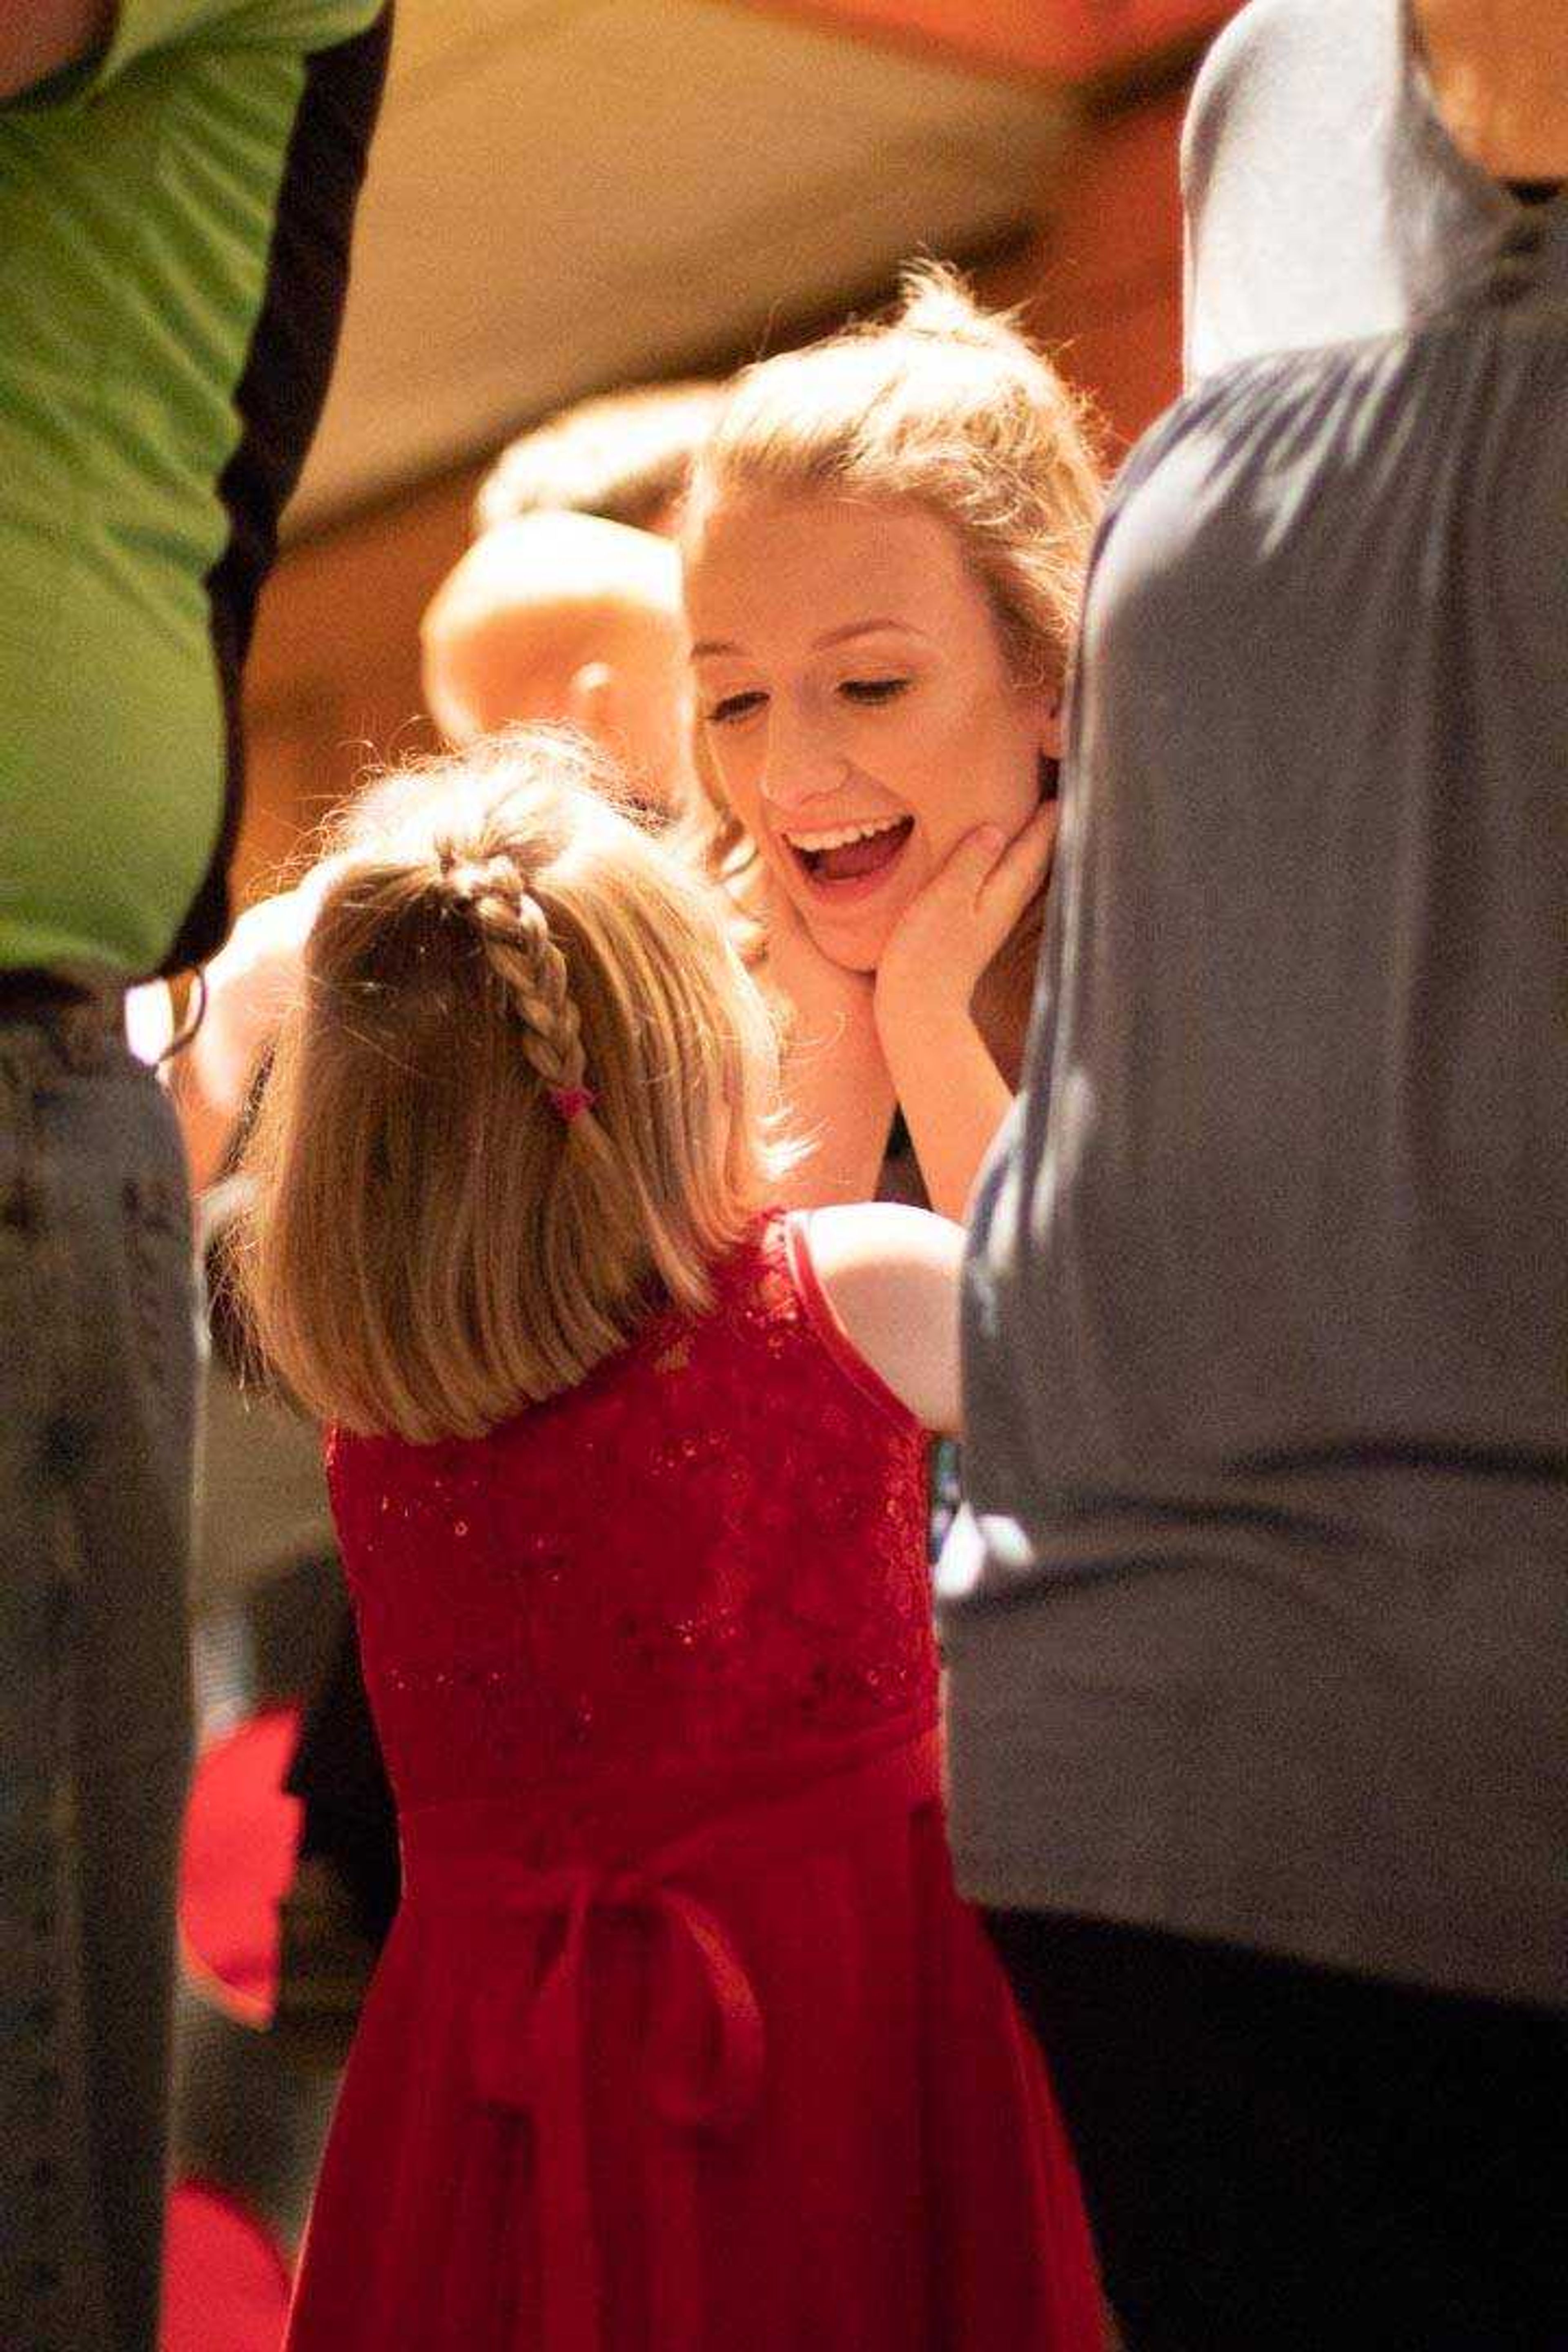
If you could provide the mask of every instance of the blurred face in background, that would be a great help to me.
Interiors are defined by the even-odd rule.
[[[637,798],[658,813],[670,814],[681,801],[688,772],[689,729],[678,555],[667,539],[594,516],[548,512],[507,520],[481,535],[441,586],[422,624],[424,681],[428,709],[447,739],[459,747],[509,724],[547,721],[578,725],[623,765]]]
[[[847,969],[873,971],[898,918],[968,832],[984,824],[1015,835],[1040,801],[1042,753],[1057,751],[1056,695],[1014,683],[991,603],[946,522],[913,502],[751,495],[707,508],[687,549],[685,589],[699,729],[714,782],[755,845],[773,883],[792,899],[821,950]]]

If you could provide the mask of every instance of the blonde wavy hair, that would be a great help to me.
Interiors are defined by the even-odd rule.
[[[770,1129],[776,1045],[768,1016],[730,944],[724,911],[710,888],[614,805],[619,782],[602,756],[565,730],[532,729],[397,773],[354,803],[336,830],[307,948],[302,997],[281,1034],[246,1157],[255,1200],[235,1266],[259,1349],[306,1409],[358,1433],[394,1433],[415,1443],[479,1435],[525,1405],[574,1384],[667,1299],[698,1310],[710,1299],[709,1267],[738,1240],[790,1155]],[[552,1094],[590,1089],[591,1106],[565,1118]]]
[[[692,465],[682,536],[689,547],[700,540],[708,514],[722,501],[819,496],[919,504],[952,531],[994,617],[1011,675],[1021,688],[1049,688],[1062,681],[1070,657],[1087,558],[1103,499],[1097,426],[1090,406],[1006,316],[984,311],[954,269],[924,263],[905,270],[900,302],[893,314],[757,363],[740,373]],[[756,851],[724,796],[698,726],[694,763],[702,796],[688,825],[689,845],[700,864],[732,892],[743,886]],[[987,981],[1001,981],[1006,1020],[1026,1001],[1043,912],[1040,899],[1025,913]]]

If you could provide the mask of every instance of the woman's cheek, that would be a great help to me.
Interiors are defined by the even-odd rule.
[[[706,740],[710,765],[730,810],[750,835],[756,838],[762,799],[750,766],[732,743],[721,743],[710,730]]]
[[[942,865],[964,834],[984,819],[979,812],[979,796],[971,792],[967,763],[963,752],[955,752],[952,763],[911,782],[909,797],[933,866]]]
[[[953,760],[948,799],[950,847],[965,833],[985,823],[1001,826],[1009,836],[1021,828],[1038,804],[1040,794],[1039,745],[1026,714],[1014,709],[1012,703],[993,693],[971,698],[955,740],[966,746]]]
[[[794,879],[795,872],[788,851],[770,835],[751,831],[751,838],[758,853],[763,866],[776,876],[780,882],[786,885]]]

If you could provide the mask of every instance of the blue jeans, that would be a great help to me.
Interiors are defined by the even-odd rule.
[[[119,1036],[119,998],[110,995],[0,1019],[0,2338],[24,2352],[150,2352],[155,2342],[167,2135],[174,1866],[191,1736],[186,1602],[195,1382],[193,1276],[184,1163],[167,1100]]]

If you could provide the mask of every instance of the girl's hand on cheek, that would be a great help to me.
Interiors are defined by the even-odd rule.
[[[901,915],[882,952],[875,981],[875,1007],[879,1026],[913,1023],[946,1013],[966,1017],[977,982],[1048,876],[1056,839],[1058,804],[1041,803],[1010,841],[996,825],[982,825],[967,833]]]

